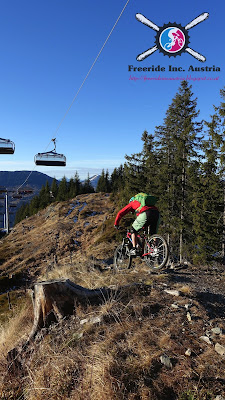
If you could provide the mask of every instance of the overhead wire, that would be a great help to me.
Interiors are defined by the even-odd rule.
[[[59,130],[61,126],[69,112],[73,105],[81,90],[89,76],[92,70],[101,54],[109,39],[113,32],[121,17],[124,12],[130,1],[131,0],[127,0],[126,3],[123,8],[118,17],[111,30],[103,44],[100,50],[90,68],[83,81],[75,95],[72,101],[61,120],[60,121],[54,133],[54,137],[56,137]],[[36,166],[35,166],[26,179],[17,189],[18,190],[27,182],[29,178],[36,168]],[[47,150],[52,140],[52,138],[46,147],[45,151]]]

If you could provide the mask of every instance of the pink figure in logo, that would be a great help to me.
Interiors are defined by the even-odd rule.
[[[183,47],[184,43],[184,36],[183,32],[179,29],[178,28],[174,28],[169,31],[168,36],[170,38],[168,43],[165,46],[165,48],[171,52],[176,52],[180,50]]]

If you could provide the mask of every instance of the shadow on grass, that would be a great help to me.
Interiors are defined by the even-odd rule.
[[[166,272],[168,274],[168,278],[170,282],[183,283],[189,283],[193,281],[192,274],[186,271],[184,272],[178,271],[180,270],[172,269],[167,269]]]
[[[215,294],[208,291],[204,292],[198,292],[197,291],[196,296],[200,304],[204,307],[208,314],[210,318],[213,318],[224,317],[225,311],[225,297],[221,294]]]

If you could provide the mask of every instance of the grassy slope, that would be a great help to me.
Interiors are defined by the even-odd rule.
[[[150,274],[144,263],[125,274],[114,274],[107,268],[118,240],[113,229],[115,207],[107,196],[99,194],[78,196],[74,201],[55,204],[44,210],[37,216],[32,217],[17,225],[14,231],[3,242],[0,247],[0,259],[5,259],[1,266],[2,284],[2,291],[6,292],[9,284],[8,276],[17,281],[19,286],[11,296],[11,310],[7,311],[9,304],[6,294],[0,296],[1,305],[0,318],[2,325],[0,336],[0,356],[2,393],[0,399],[25,399],[29,400],[62,399],[116,399],[169,399],[214,399],[217,394],[224,394],[225,375],[224,370],[224,357],[216,353],[214,345],[218,342],[225,347],[224,304],[224,271],[210,268],[200,270],[193,268],[175,273],[165,271],[158,275]],[[43,332],[36,341],[31,352],[25,355],[26,362],[23,374],[7,374],[6,361],[5,357],[8,351],[28,335],[32,325],[32,306],[29,298],[23,289],[33,280],[54,279],[59,277],[67,277],[76,283],[89,288],[111,286],[116,289],[124,285],[123,291],[98,307],[76,307],[76,315],[59,325],[53,325],[48,332]],[[179,296],[175,297],[165,292],[165,288],[179,290]],[[168,368],[160,361],[163,355],[169,357],[171,364]],[[224,329],[223,334],[217,335],[210,330],[216,326]],[[200,336],[210,335],[211,344],[207,344]],[[132,283],[140,283],[130,289],[125,286]],[[212,292],[210,297],[203,297],[207,290]],[[99,317],[97,324],[92,322],[92,317]],[[186,355],[187,348],[191,350],[191,355]],[[69,215],[72,205],[76,206]]]

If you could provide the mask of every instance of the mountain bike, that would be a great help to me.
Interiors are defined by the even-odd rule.
[[[146,263],[150,270],[155,271],[162,269],[166,264],[168,259],[169,253],[169,248],[166,240],[162,236],[157,234],[152,235],[146,234],[145,230],[143,233],[137,235],[137,255],[135,256],[130,255],[130,250],[132,249],[132,245],[131,232],[128,230],[120,245],[116,249],[114,253],[114,261],[113,265],[114,271],[121,271],[132,268],[131,267],[133,259],[139,257],[143,259]]]
[[[173,41],[172,39],[172,41],[165,44],[165,49],[170,50],[176,43],[177,41],[178,43],[178,44],[180,47],[183,46],[184,41],[183,39],[176,36],[175,36]]]

